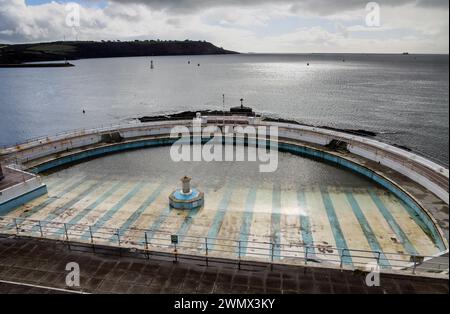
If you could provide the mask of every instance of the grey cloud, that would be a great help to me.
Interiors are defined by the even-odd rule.
[[[417,2],[418,6],[423,7],[430,7],[447,8],[448,10],[449,6],[449,1],[447,0],[418,0]]]
[[[167,24],[170,25],[177,27],[180,27],[182,25],[182,21],[180,19],[176,18],[168,18],[166,21]]]
[[[169,11],[175,13],[190,13],[210,8],[221,7],[251,7],[268,4],[276,4],[291,5],[292,10],[296,12],[301,11],[306,11],[323,15],[336,13],[365,7],[370,0],[280,0],[109,0],[113,2],[126,4],[127,3],[144,4],[156,10],[160,10]],[[449,4],[448,0],[375,0],[378,4],[392,7],[407,4],[413,4],[420,7],[425,7],[448,8]]]

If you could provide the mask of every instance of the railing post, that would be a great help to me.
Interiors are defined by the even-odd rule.
[[[271,242],[270,245],[271,243],[271,263],[270,267],[271,271],[273,270],[274,254],[274,248],[275,244]]]
[[[411,256],[413,257],[413,264],[414,262],[413,269],[413,274],[416,274],[417,261],[416,260],[416,255]]]
[[[306,266],[308,262],[308,258],[309,248],[310,247],[306,246],[305,257],[305,264]]]
[[[43,231],[41,222],[39,219],[38,223],[41,237],[41,238],[45,237],[43,235]]]
[[[15,226],[16,230],[16,234],[19,235],[19,229],[18,225],[17,220],[16,218],[13,219]]]
[[[64,223],[64,227],[65,231],[66,239],[69,250],[71,250],[70,241],[68,235],[67,225],[68,224]]]
[[[206,265],[209,266],[209,260],[208,256],[209,252],[208,243],[208,239],[209,238],[205,237],[205,253],[206,261]]]
[[[122,256],[121,244],[120,235],[120,229],[117,229],[118,247],[119,245],[119,255]]]
[[[144,233],[145,238],[144,236],[145,240],[145,247],[147,259],[149,259],[150,258],[149,253],[148,238],[146,230]]]
[[[239,250],[238,257],[238,268],[240,271],[241,267],[241,242],[239,239],[238,244],[238,252]]]
[[[175,259],[174,262],[177,263],[178,261],[177,245],[178,244],[174,243],[174,255]]]
[[[376,258],[377,262],[377,265],[380,269],[381,265],[380,260],[381,256],[381,252],[378,251],[377,254],[377,260]]]
[[[95,254],[95,245],[92,231],[92,227],[90,226],[89,225],[89,230],[91,241],[93,251]]]
[[[340,259],[340,268],[343,269],[343,265],[344,253],[346,250],[347,249],[342,249]]]

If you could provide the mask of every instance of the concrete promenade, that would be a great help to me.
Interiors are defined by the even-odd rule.
[[[66,264],[70,262],[78,262],[81,270],[81,287],[75,290],[76,292],[95,293],[139,293],[154,294],[165,293],[200,294],[223,293],[248,294],[252,293],[263,294],[267,293],[282,294],[309,294],[313,293],[330,294],[361,294],[408,294],[413,293],[448,294],[448,280],[389,274],[381,274],[381,287],[366,287],[364,274],[360,272],[342,271],[330,269],[296,267],[292,266],[275,266],[272,271],[268,264],[243,265],[240,270],[234,265],[211,261],[207,267],[204,261],[182,260],[176,263],[169,259],[145,259],[134,257],[120,257],[117,251],[106,254],[71,251],[64,243],[47,240],[21,238],[13,237],[0,237],[0,293],[69,293],[65,284]]]

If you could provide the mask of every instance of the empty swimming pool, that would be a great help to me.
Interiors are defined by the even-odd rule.
[[[9,213],[8,217],[41,221],[38,225],[33,222],[21,221],[21,228],[37,235],[44,229],[48,236],[66,237],[68,227],[71,240],[101,242],[139,247],[145,244],[155,250],[166,250],[170,244],[170,235],[177,235],[179,239],[178,247],[188,254],[196,254],[207,249],[216,255],[230,258],[269,259],[292,263],[307,253],[311,259],[321,259],[330,263],[362,264],[371,262],[367,257],[377,251],[382,256],[399,253],[396,257],[407,261],[410,255],[434,255],[440,250],[425,222],[406,204],[388,191],[366,179],[343,169],[288,153],[280,153],[278,170],[273,173],[260,173],[256,162],[171,162],[168,146],[125,152],[92,160],[45,174],[42,178],[48,187],[48,195],[34,200]],[[170,209],[168,203],[169,194],[180,185],[179,180],[184,174],[193,177],[192,184],[206,194],[204,208],[189,211]],[[382,264],[389,267],[389,257]]]

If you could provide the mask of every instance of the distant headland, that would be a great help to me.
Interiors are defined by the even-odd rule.
[[[96,58],[128,57],[149,56],[184,55],[205,55],[228,54],[237,54],[237,52],[227,50],[218,47],[206,41],[189,41],[191,40],[178,41],[144,40],[145,41],[67,41],[6,45],[0,45],[0,64],[18,64],[26,62],[36,62],[57,61]]]

